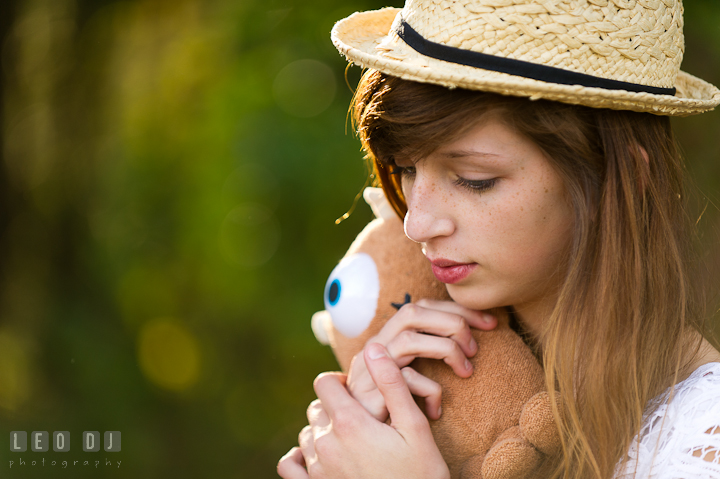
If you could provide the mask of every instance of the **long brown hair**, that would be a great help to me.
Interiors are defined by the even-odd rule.
[[[363,75],[352,104],[353,120],[376,179],[401,217],[407,212],[397,175],[391,174],[395,156],[422,157],[471,128],[486,114],[494,114],[520,134],[535,142],[564,180],[574,211],[574,233],[564,280],[554,312],[544,320],[540,341],[548,389],[559,396],[561,407],[554,413],[562,438],[564,455],[556,477],[610,478],[642,425],[643,413],[651,400],[673,384],[699,348],[701,336],[691,332],[704,332],[704,303],[691,279],[692,226],[684,204],[683,164],[677,149],[668,118],[643,113],[605,110],[463,90],[450,90],[440,86],[410,82],[369,70]]]

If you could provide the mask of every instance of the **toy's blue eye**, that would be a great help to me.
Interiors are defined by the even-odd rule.
[[[335,306],[340,299],[341,289],[341,285],[339,279],[334,279],[330,285],[328,293],[328,301],[331,306]]]
[[[366,330],[375,315],[379,292],[379,277],[374,260],[364,252],[348,256],[341,261],[331,274],[326,283],[324,297],[325,307],[332,319],[333,325],[338,332],[349,338],[356,337]]]

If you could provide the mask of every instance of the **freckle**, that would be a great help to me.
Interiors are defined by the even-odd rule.
[[[524,211],[524,209],[521,205],[521,209],[520,207],[521,211]]]
[[[545,193],[548,193],[549,192],[548,188],[545,188]]]

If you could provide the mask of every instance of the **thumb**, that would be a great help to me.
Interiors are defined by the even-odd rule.
[[[415,425],[420,421],[427,424],[427,420],[415,402],[404,378],[400,370],[396,364],[389,356],[386,349],[379,343],[371,343],[364,349],[364,357],[367,368],[380,393],[384,398],[391,420],[392,426],[399,430],[406,429]]]

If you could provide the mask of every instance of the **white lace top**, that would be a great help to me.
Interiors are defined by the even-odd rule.
[[[628,453],[629,460],[625,469],[616,471],[616,479],[712,479],[720,479],[720,363],[708,363],[695,370],[691,376],[676,385],[674,397],[667,403],[668,391],[657,401],[663,403],[646,418],[640,434],[640,441],[635,440]]]

